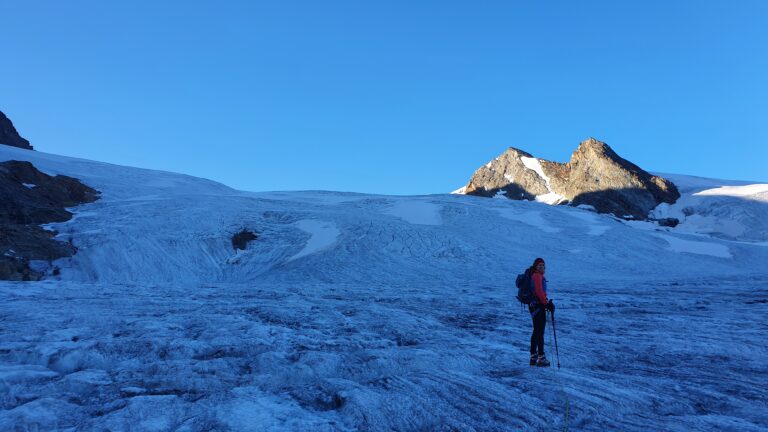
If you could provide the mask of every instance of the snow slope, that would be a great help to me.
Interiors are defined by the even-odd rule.
[[[731,240],[768,243],[768,184],[751,184],[747,182],[710,179],[670,174],[661,174],[677,184],[682,196],[674,205],[662,204],[654,212],[655,217],[675,217],[682,222],[674,231],[686,233],[697,233]]]
[[[450,430],[765,430],[768,426],[768,352],[765,347],[768,306],[768,246],[744,241],[746,233],[759,232],[753,225],[736,237],[707,236],[625,222],[577,208],[453,195],[398,197],[330,192],[240,192],[210,181],[177,174],[110,165],[0,146],[0,159],[28,160],[47,173],[71,175],[104,192],[102,200],[77,208],[74,220],[51,226],[80,249],[74,258],[56,261],[62,276],[35,283],[0,283],[0,430],[140,430],[144,431],[253,430],[329,431]],[[538,255],[547,259],[551,296],[557,301],[557,336],[561,369],[538,369],[527,366],[530,319],[514,300],[513,278]],[[245,251],[234,251],[229,238],[245,227],[260,235]],[[764,201],[739,198],[729,204],[729,214],[747,225],[735,207],[745,204],[749,212],[765,212]],[[555,364],[551,324],[547,330],[547,352]],[[713,208],[707,217],[717,218],[716,206],[697,201],[694,209]],[[709,193],[696,196],[703,201],[723,196]]]

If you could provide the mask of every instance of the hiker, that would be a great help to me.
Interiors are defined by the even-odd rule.
[[[547,282],[544,276],[545,270],[545,261],[541,258],[536,258],[533,264],[528,271],[531,276],[531,286],[534,296],[528,307],[531,315],[533,326],[533,330],[531,335],[530,354],[530,366],[549,367],[550,363],[545,356],[544,347],[544,337],[546,322],[546,312],[549,311],[554,314],[555,306],[553,302],[547,298]]]

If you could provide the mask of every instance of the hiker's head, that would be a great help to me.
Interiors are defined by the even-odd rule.
[[[541,258],[536,258],[533,263],[531,267],[532,272],[533,271],[537,271],[543,273],[545,270],[545,263],[543,259]]]

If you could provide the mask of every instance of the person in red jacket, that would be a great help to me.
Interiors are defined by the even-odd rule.
[[[529,271],[531,275],[531,282],[534,292],[534,299],[529,305],[529,311],[531,315],[533,324],[533,329],[531,337],[530,352],[530,365],[535,366],[546,367],[550,366],[550,362],[546,358],[544,350],[544,337],[546,322],[546,311],[548,310],[554,313],[555,308],[554,304],[547,296],[547,281],[544,276],[545,270],[545,261],[541,258],[536,258]]]

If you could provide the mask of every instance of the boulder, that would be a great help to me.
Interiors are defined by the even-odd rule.
[[[71,243],[57,241],[53,238],[56,233],[42,229],[41,224],[67,221],[73,216],[66,208],[98,200],[99,192],[70,177],[60,175],[53,177],[39,171],[30,162],[16,161],[0,162],[0,280],[36,280],[44,275],[30,267],[30,261],[50,261],[73,255],[77,250]]]

